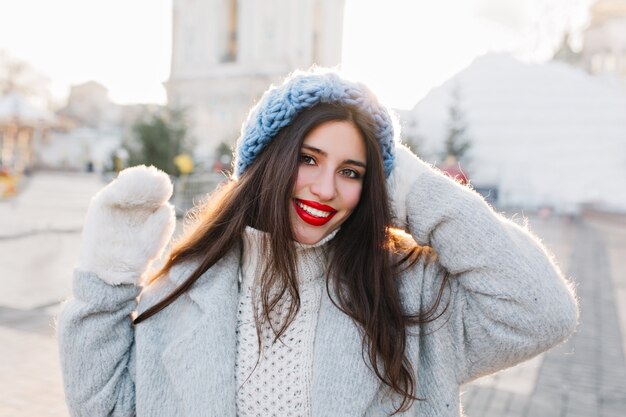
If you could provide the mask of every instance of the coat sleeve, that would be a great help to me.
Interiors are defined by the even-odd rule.
[[[58,320],[58,336],[62,373],[67,404],[71,415],[88,417],[111,416],[135,416],[134,349],[134,330],[131,319],[131,313],[136,307],[136,300],[141,288],[131,284],[113,285],[106,283],[94,274],[76,269],[74,273],[73,288],[74,298],[65,303]]]
[[[420,174],[411,184],[406,200],[406,217],[408,230],[418,244],[431,246],[436,252],[439,265],[450,277],[450,302],[444,331],[449,332],[455,356],[452,360],[456,369],[457,381],[461,384],[525,360],[563,341],[576,329],[578,315],[578,306],[572,287],[564,278],[539,240],[527,230],[495,213],[477,193],[467,187],[460,185],[415,158],[414,162],[424,165],[416,171]],[[431,286],[436,287],[441,275],[433,272],[427,279],[432,279]]]

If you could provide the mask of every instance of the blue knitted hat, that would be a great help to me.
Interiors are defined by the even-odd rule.
[[[395,157],[393,121],[388,111],[365,85],[349,81],[340,77],[337,73],[329,71],[322,72],[317,69],[309,72],[297,71],[285,79],[284,83],[277,87],[272,86],[263,95],[259,102],[250,112],[242,127],[241,134],[237,142],[234,170],[235,177],[240,176],[282,128],[290,124],[298,113],[319,103],[334,103],[350,105],[367,115],[374,121],[375,135],[380,147],[386,178],[391,174]]]

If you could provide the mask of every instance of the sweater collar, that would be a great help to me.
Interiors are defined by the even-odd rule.
[[[300,284],[312,282],[320,278],[323,274],[326,264],[326,256],[324,248],[328,242],[336,236],[338,229],[327,236],[315,244],[306,244],[294,242],[297,258],[296,262],[298,278]],[[263,239],[267,233],[249,226],[247,226],[244,232],[243,239],[243,250],[241,263],[242,271],[242,281],[248,285],[252,285],[254,279],[259,273],[259,261],[265,259],[269,259],[269,253],[263,253]]]
[[[299,251],[321,247],[323,246],[334,238],[338,232],[340,228],[337,228],[328,235],[319,241],[313,244],[306,244],[294,241],[295,248]],[[261,240],[267,233],[259,230],[250,226],[246,226],[244,233],[244,242],[247,241],[250,243],[255,243],[255,245],[260,246]]]

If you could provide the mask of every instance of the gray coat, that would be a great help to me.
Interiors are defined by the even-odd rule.
[[[452,277],[441,308],[449,301],[447,310],[437,321],[409,330],[408,355],[417,374],[417,396],[425,399],[416,402],[406,416],[460,416],[459,386],[474,379],[521,362],[561,342],[575,330],[578,310],[573,292],[539,242],[529,232],[493,212],[477,194],[438,175],[423,175],[412,187],[406,203],[409,231],[418,243],[432,246],[438,255],[435,261],[421,260],[400,276],[400,296],[408,312],[431,305],[446,270]],[[132,285],[109,285],[90,272],[75,270],[73,299],[66,303],[57,323],[67,403],[73,416],[236,416],[235,368],[239,249],[235,249],[212,267],[182,296],[159,314],[133,328],[130,316],[135,311],[142,311],[164,297],[187,277],[194,264],[180,265],[142,292],[138,306],[136,298],[142,290]],[[358,327],[331,303],[328,294],[323,295],[315,338],[312,389],[313,416],[387,416],[396,397],[388,395],[362,356],[361,334]]]

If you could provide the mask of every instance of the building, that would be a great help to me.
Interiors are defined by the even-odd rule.
[[[57,123],[49,131],[46,139],[37,145],[35,149],[38,168],[66,170],[87,170],[104,171],[113,169],[113,156],[122,146],[123,138],[129,136],[134,123],[162,109],[162,106],[151,104],[120,105],[113,102],[109,97],[107,88],[94,80],[71,86],[66,105],[57,112]]]
[[[554,58],[582,68],[594,75],[601,76],[613,76],[626,92],[626,0],[597,0],[590,9],[590,22],[583,34],[583,43],[581,51],[573,51],[569,43],[569,36],[565,37],[561,46],[555,54]]]
[[[81,84],[71,86],[70,93],[68,97],[66,106],[58,112],[60,115],[67,116],[73,119],[82,126],[93,128],[105,128],[111,125],[115,125],[120,116],[119,106],[116,106],[109,98],[107,88],[95,81],[89,81]]]
[[[340,63],[342,38],[344,0],[267,0],[262,2],[251,0],[173,0],[172,53],[170,76],[166,84],[169,106],[186,110],[191,126],[191,133],[197,145],[196,159],[213,159],[219,144],[233,144],[249,109],[271,83],[277,83],[294,69],[307,68],[314,64],[333,67]]]

